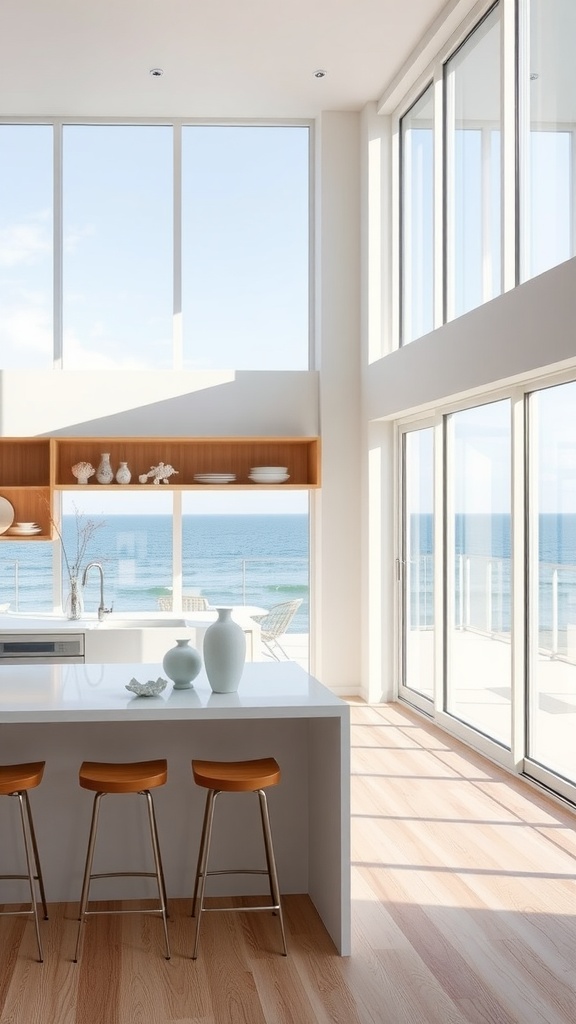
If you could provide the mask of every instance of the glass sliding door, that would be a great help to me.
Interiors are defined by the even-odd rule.
[[[431,331],[434,326],[434,108],[433,86],[429,86],[401,120],[401,343],[405,344]]]
[[[501,293],[501,40],[500,7],[497,3],[445,66],[446,196],[446,228],[447,256],[446,291],[447,299],[446,320],[452,320]]]
[[[447,437],[446,460],[446,549],[447,555],[446,616],[446,711],[496,741],[509,747],[511,739],[511,410],[509,401],[505,400],[454,413],[446,418]]]
[[[434,467],[433,428],[405,432],[402,441],[403,464],[401,609],[402,619],[402,685],[432,700],[434,684],[434,527],[433,504],[434,497],[433,478]]]
[[[573,738],[576,721],[576,424],[574,417],[576,398],[576,381],[532,393],[528,399],[529,423],[529,655],[527,752],[530,759],[572,783],[576,783],[576,746]]]

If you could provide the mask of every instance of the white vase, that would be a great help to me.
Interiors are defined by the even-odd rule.
[[[208,627],[204,636],[203,651],[205,670],[212,690],[216,693],[231,693],[237,690],[243,671],[246,655],[246,639],[242,627],[231,619],[232,608],[217,608],[218,619]]]
[[[129,484],[131,479],[131,473],[128,467],[127,462],[121,461],[118,469],[116,473],[116,479],[117,483],[122,484]]]
[[[100,462],[96,472],[96,479],[99,484],[111,484],[114,478],[114,474],[110,462],[110,453],[102,453]]]
[[[168,650],[164,656],[162,664],[165,673],[174,682],[174,689],[190,688],[192,682],[201,671],[202,663],[201,657],[197,650],[189,645],[189,639],[176,640],[176,646]]]

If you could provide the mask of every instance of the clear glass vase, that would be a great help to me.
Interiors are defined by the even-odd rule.
[[[70,588],[65,603],[64,609],[66,617],[71,620],[78,620],[83,616],[84,608],[83,595],[81,583],[79,577],[74,575],[70,577]]]

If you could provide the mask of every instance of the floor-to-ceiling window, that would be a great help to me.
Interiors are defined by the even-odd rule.
[[[576,375],[567,372],[509,388],[489,402],[440,408],[424,428],[417,419],[399,425],[399,489],[402,513],[397,547],[404,585],[399,588],[399,645],[402,656],[398,678],[398,694],[512,769],[521,772],[574,801],[576,797],[576,758],[572,731],[576,713],[576,429],[572,412],[576,404]],[[433,616],[428,612],[431,586],[436,591]],[[433,517],[442,522],[442,530],[430,528]]]
[[[446,319],[451,320],[499,294],[501,290],[501,53],[500,5],[497,4],[445,65],[444,79],[446,120],[445,131],[446,162],[445,183],[446,211]]]
[[[0,368],[17,368],[33,365],[36,369],[50,369],[53,361],[53,281],[54,265],[53,242],[53,143],[51,126],[39,124],[21,125],[0,124]]]
[[[511,654],[510,639],[511,617],[511,418],[509,401],[500,401],[450,414],[446,426],[446,460],[445,477],[446,499],[446,711],[508,747],[511,735]]]
[[[401,257],[400,264],[402,297],[401,306],[401,343],[405,344],[431,331],[434,326],[434,232],[433,227],[434,205],[434,92],[431,84],[401,119]]]
[[[528,396],[529,439],[528,507],[529,625],[528,693],[527,700],[527,755],[536,765],[573,782],[576,778],[576,747],[574,741],[574,727],[576,712],[576,426],[573,413],[576,403],[576,381],[536,391]]]
[[[310,125],[305,124],[82,123],[56,119],[49,123],[0,123],[0,370],[82,370],[82,387],[121,388],[122,374],[134,371],[292,371],[309,369],[310,287]],[[156,607],[157,596],[195,586],[186,558],[197,539],[187,532],[189,496],[151,488],[132,497],[128,490],[106,495],[96,487],[73,495],[81,515],[104,521],[85,555],[103,561],[107,598],[119,610]],[[308,621],[308,492],[272,491],[265,497],[235,492],[229,503],[239,513],[251,498],[264,516],[275,497],[278,512],[298,518],[299,561],[290,568],[283,558],[282,535],[264,549],[269,583],[268,601],[254,601],[256,552],[240,543],[234,551],[237,566],[205,581],[212,602],[238,592],[239,603],[277,604],[287,593],[305,591],[299,622]],[[52,545],[3,539],[0,558],[0,604],[23,610],[60,606],[67,582],[53,566]],[[75,515],[70,493],[63,493],[62,535],[74,551]],[[201,504],[216,537],[221,499],[207,488]],[[93,605],[98,581],[90,575],[85,598]],[[236,587],[245,559],[245,585]]]
[[[402,594],[401,685],[409,690],[429,698],[433,698],[434,666],[434,435],[432,427],[404,432],[402,439],[403,488],[402,494],[400,579]]]
[[[173,364],[172,339],[173,295],[173,200],[172,129],[161,125],[64,125],[62,148],[62,263],[62,366],[67,369],[171,368]]]
[[[528,0],[522,7],[524,18],[524,51],[528,58],[521,63],[520,97],[522,102],[520,179],[521,183],[521,279],[526,280],[570,258],[576,253],[575,212],[576,185],[575,164],[576,100],[576,65],[573,54],[573,41],[576,35],[576,5],[570,0]]]
[[[232,367],[242,370],[306,369],[308,365],[309,300],[308,263],[309,207],[309,142],[307,129],[301,126],[182,126],[182,332],[183,366],[188,369],[219,369]]]
[[[444,322],[453,320],[519,284],[573,257],[576,253],[576,69],[571,46],[576,32],[576,7],[571,0],[498,0],[457,31],[416,82],[395,114],[398,159],[393,167],[399,200],[396,257],[399,315],[395,343],[404,345]]]
[[[308,124],[79,123],[56,120],[44,124],[0,122],[0,343],[0,369],[72,369],[305,370],[309,369],[310,291],[310,128]]]

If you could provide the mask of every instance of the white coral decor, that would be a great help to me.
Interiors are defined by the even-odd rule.
[[[173,468],[170,464],[164,464],[162,461],[156,466],[152,466],[147,474],[147,478],[152,478],[153,484],[157,485],[161,483],[167,484],[169,477],[180,472]]]
[[[72,466],[72,473],[77,479],[78,484],[87,484],[90,476],[94,475],[96,471],[94,467],[88,462],[82,461]]]
[[[149,680],[145,683],[141,683],[133,677],[129,684],[125,684],[125,688],[139,696],[145,697],[150,696],[158,696],[165,688],[168,682],[159,676],[156,680]]]

